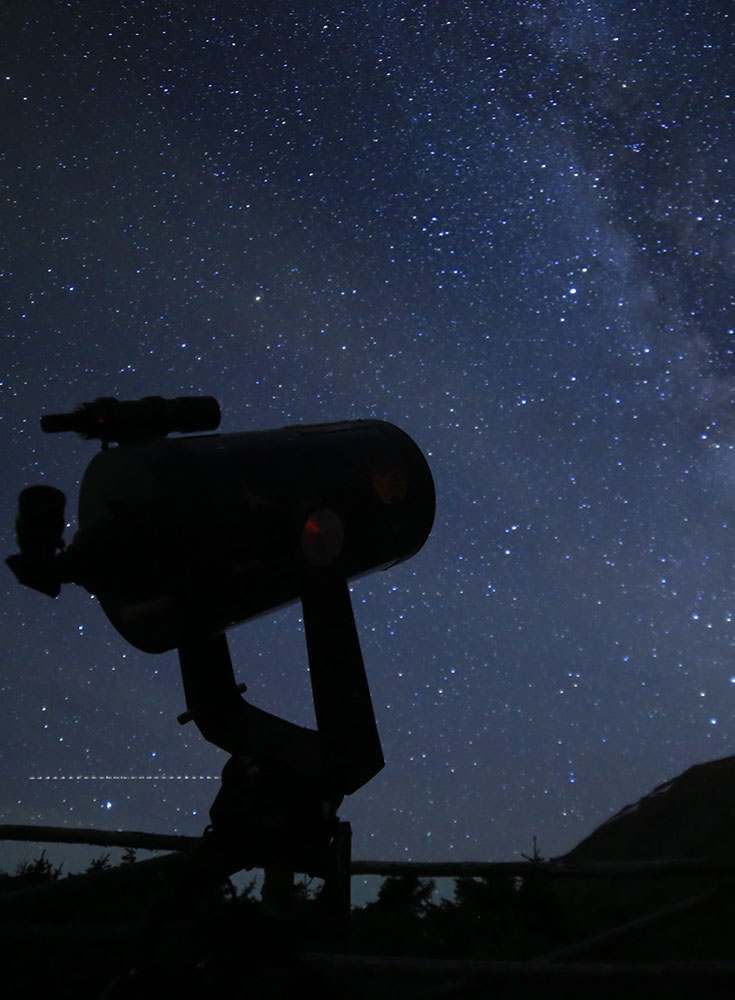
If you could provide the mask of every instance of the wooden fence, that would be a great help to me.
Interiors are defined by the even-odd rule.
[[[414,985],[409,995],[435,998],[480,995],[490,986],[503,986],[535,997],[537,988],[552,996],[587,995],[591,989],[604,996],[618,996],[623,989],[629,996],[735,996],[735,961],[705,961],[584,962],[579,960],[603,946],[677,918],[680,914],[701,912],[732,892],[735,861],[700,859],[574,863],[562,861],[458,862],[352,861],[351,874],[357,876],[484,877],[496,875],[526,878],[608,878],[628,875],[646,879],[666,876],[719,875],[717,885],[532,960],[486,960],[440,959],[333,954],[306,954],[307,966],[347,978],[370,979],[386,983],[386,989],[406,979]],[[162,866],[175,869],[185,862],[185,856],[203,841],[198,837],[46,826],[0,825],[0,840],[54,843],[67,843],[173,852],[164,857],[135,864],[142,878]],[[49,887],[39,886],[0,896],[0,922],[13,939],[23,940],[57,932],[22,923],[23,912],[32,913],[37,903],[49,894]],[[101,886],[130,874],[114,869],[88,876]],[[74,893],[74,879],[56,883],[55,894]],[[73,936],[88,932],[82,928],[68,932]],[[427,983],[426,993],[421,992],[421,982]],[[12,917],[15,923],[3,922]]]
[[[719,859],[668,859],[660,860],[605,862],[567,862],[563,860],[537,861],[454,861],[450,862],[358,860],[351,861],[352,876],[375,876],[386,877],[411,874],[429,878],[483,877],[492,875],[528,878],[571,877],[612,877],[630,875],[646,877],[662,877],[672,875],[703,875],[710,874],[726,876],[735,874],[735,860]],[[129,848],[151,851],[189,851],[201,844],[201,837],[159,834],[131,831],[105,831],[89,828],[72,828],[49,826],[0,824],[0,840],[32,842],[82,844],[91,846]]]

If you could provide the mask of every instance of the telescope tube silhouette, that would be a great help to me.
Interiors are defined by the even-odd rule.
[[[144,652],[159,653],[179,646],[193,635],[218,633],[301,597],[304,578],[335,573],[348,580],[405,560],[420,550],[430,531],[434,514],[434,489],[428,465],[414,442],[394,425],[379,421],[355,421],[344,423],[287,427],[282,430],[180,438],[103,450],[91,462],[83,478],[79,501],[79,530],[67,554],[75,579],[97,596],[110,621],[125,639]]]

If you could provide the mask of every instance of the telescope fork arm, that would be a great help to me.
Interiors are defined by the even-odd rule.
[[[320,779],[325,774],[319,734],[314,730],[284,720],[250,704],[242,698],[236,685],[226,636],[221,634],[192,640],[178,648],[178,652],[188,713],[206,740],[235,756],[243,756],[262,761],[267,760],[282,764],[306,777]]]

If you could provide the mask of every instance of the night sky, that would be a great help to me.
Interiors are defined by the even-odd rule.
[[[222,403],[224,432],[368,417],[391,420],[412,435],[432,464],[438,513],[430,540],[413,560],[353,584],[353,600],[387,763],[385,771],[344,803],[340,814],[353,823],[355,857],[416,860],[509,859],[537,844],[544,856],[563,853],[619,808],[692,764],[735,752],[735,406],[733,16],[729,2],[625,3],[614,0],[301,3],[5,2],[2,14],[2,331],[1,442],[3,556],[13,552],[17,491],[43,481],[65,490],[72,538],[79,480],[97,445],[40,433],[38,417],[101,396],[213,394]],[[175,719],[184,706],[176,653],[148,656],[126,644],[85,591],[68,585],[56,601],[18,585],[4,569],[0,648],[0,821],[200,834],[226,755]],[[253,703],[305,725],[314,723],[298,607],[292,606],[229,633],[235,671]]]

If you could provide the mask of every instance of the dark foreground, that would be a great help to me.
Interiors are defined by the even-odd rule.
[[[434,900],[430,881],[412,876],[386,879],[377,900],[340,919],[300,885],[285,913],[268,914],[250,890],[237,895],[229,884],[194,888],[166,877],[165,866],[140,864],[86,874],[62,879],[42,857],[14,878],[0,880],[0,989],[5,997],[97,998],[222,997],[274,1000],[296,997],[350,998],[533,997],[730,997],[735,995],[735,964],[732,945],[735,908],[731,887],[716,875],[653,879],[626,877],[613,880],[518,878],[457,879],[453,900]]]

